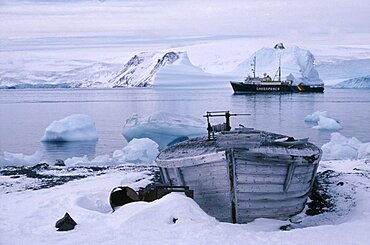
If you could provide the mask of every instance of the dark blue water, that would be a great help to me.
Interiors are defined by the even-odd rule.
[[[229,110],[234,113],[251,113],[251,116],[243,116],[232,118],[232,126],[243,125],[282,134],[286,134],[299,138],[309,137],[312,142],[320,146],[329,141],[332,131],[321,131],[304,122],[304,117],[316,111],[328,111],[330,116],[338,120],[344,128],[339,132],[348,137],[355,137],[364,142],[370,141],[370,90],[344,90],[327,88],[324,94],[266,94],[234,95],[231,88],[221,89],[151,89],[136,88],[132,89],[120,89],[32,90],[0,90],[0,151],[6,151],[16,153],[32,154],[37,150],[43,152],[46,160],[54,161],[57,157],[64,159],[69,157],[87,155],[91,158],[97,155],[112,154],[114,150],[123,148],[127,143],[121,134],[122,127],[128,117],[134,113],[145,116],[160,111],[164,111],[179,114],[187,114],[200,118],[208,110]],[[72,114],[88,114],[95,122],[99,139],[97,143],[84,143],[44,144],[40,142],[46,128],[52,121],[63,118]]]

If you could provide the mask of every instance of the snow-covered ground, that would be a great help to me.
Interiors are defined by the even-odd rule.
[[[367,77],[370,73],[369,5],[367,1],[303,1],[165,1],[165,5],[156,1],[10,1],[0,1],[0,88],[49,87],[105,87],[105,83],[120,81],[125,64],[137,54],[155,54],[147,60],[150,74],[157,62],[170,52],[182,55],[173,65],[164,66],[158,77],[166,86],[171,85],[171,80],[180,75],[195,75],[176,82],[183,85],[190,81],[192,87],[200,77],[207,81],[218,79],[228,82],[228,78],[221,75],[240,69],[247,74],[250,69],[248,62],[255,52],[265,47],[270,48],[282,41],[287,47],[298,46],[314,54],[315,60],[310,63],[298,59],[299,68],[294,67],[293,74],[303,73],[301,69],[315,64],[314,78],[321,78],[327,86],[349,79]],[[180,194],[171,194],[151,203],[138,202],[125,205],[112,214],[108,199],[110,191],[117,186],[126,185],[136,190],[151,183],[156,176],[156,166],[141,165],[151,163],[158,150],[158,144],[148,139],[132,140],[127,147],[114,152],[112,156],[106,155],[90,159],[86,157],[64,159],[65,166],[50,166],[40,163],[42,157],[40,151],[31,155],[3,152],[0,156],[0,244],[232,244],[370,244],[370,176],[369,143],[334,133],[330,141],[323,146],[325,160],[321,161],[312,198],[303,213],[294,218],[295,222],[262,219],[246,224],[221,223],[204,213],[194,201]],[[54,223],[68,211],[78,224],[73,231],[57,232]],[[315,121],[321,129],[331,129],[337,121],[322,113],[317,113]],[[264,69],[276,69],[277,63],[275,55],[273,60],[267,60]],[[313,69],[304,69],[309,74]]]
[[[247,224],[236,224],[222,223],[204,213],[194,201],[181,194],[173,193],[151,203],[141,202],[130,203],[112,213],[108,202],[110,191],[117,186],[129,186],[135,190],[145,186],[151,182],[154,172],[148,167],[123,166],[119,168],[95,170],[105,174],[91,175],[91,171],[75,170],[81,174],[88,172],[91,176],[78,180],[74,180],[64,184],[45,189],[33,188],[39,190],[25,190],[17,182],[27,183],[30,178],[21,177],[1,176],[0,231],[0,244],[24,244],[30,241],[34,244],[187,244],[328,244],[368,244],[370,237],[370,209],[368,204],[370,200],[370,169],[369,160],[361,160],[352,160],[321,161],[318,176],[319,189],[327,199],[327,203],[320,211],[326,211],[312,216],[305,213],[309,208],[296,217],[295,222],[264,219],[259,219]],[[54,223],[63,216],[67,211],[78,224],[73,231],[57,232]],[[69,174],[64,169],[64,175]]]

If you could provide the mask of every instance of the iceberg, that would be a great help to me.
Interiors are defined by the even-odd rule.
[[[148,138],[156,142],[162,150],[164,148],[170,143],[175,141],[180,138],[186,139],[192,137],[204,135],[207,133],[205,123],[201,120],[192,116],[171,114],[163,112],[159,112],[146,117],[141,117],[137,114],[133,114],[130,118],[127,119],[122,131],[122,134],[128,142],[135,138]]]
[[[336,132],[331,134],[330,142],[324,144],[321,148],[323,151],[323,159],[328,160],[356,159],[370,158],[370,142],[363,143],[354,137],[348,138],[339,133]]]
[[[46,129],[44,135],[40,141],[47,142],[58,142],[81,141],[97,141],[98,139],[95,124],[91,118],[87,115],[78,114],[74,114],[64,118],[60,120],[53,121]]]
[[[298,84],[302,83],[308,85],[323,85],[323,81],[320,79],[319,74],[315,68],[314,61],[315,60],[313,54],[309,51],[295,46],[284,48],[263,48],[254,53],[254,54],[235,68],[234,73],[240,76],[239,80],[245,78],[246,67],[250,67],[253,62],[254,57],[256,57],[256,75],[261,76],[264,72],[272,77],[276,74],[279,66],[279,61],[281,58],[281,72],[282,80],[286,80],[293,81],[293,84]]]

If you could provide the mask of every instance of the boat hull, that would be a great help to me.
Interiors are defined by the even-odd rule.
[[[185,157],[169,157],[170,147],[160,154],[156,161],[160,168],[163,181],[168,185],[182,185],[189,186],[194,192],[194,199],[205,212],[223,222],[240,223],[246,223],[258,218],[265,218],[286,219],[301,212],[304,208],[313,182],[321,155],[321,150],[308,143],[299,143],[287,146],[271,144],[259,145],[261,137],[260,131],[251,131],[251,133],[237,135],[236,144],[231,143],[226,137],[226,142],[217,142],[214,153],[204,149],[202,154],[187,152],[189,156]],[[207,144],[206,139],[198,139],[200,145]],[[173,147],[186,146],[186,141]],[[309,144],[309,150],[302,148],[304,144]],[[237,142],[249,142],[241,145]],[[280,137],[276,135],[272,137]],[[213,146],[205,146],[209,148]]]
[[[289,93],[323,93],[324,91],[324,87],[322,86],[304,85],[291,85],[287,84],[275,85],[269,85],[251,84],[240,82],[230,82],[235,94],[236,93]]]

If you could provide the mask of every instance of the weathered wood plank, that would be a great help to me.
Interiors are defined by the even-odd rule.
[[[237,162],[236,168],[237,174],[243,174],[247,175],[251,174],[258,175],[256,174],[265,175],[286,175],[287,171],[287,165],[276,165],[272,166],[268,165],[262,165],[254,163],[248,162],[243,163]],[[305,174],[310,175],[314,169],[315,165],[308,165],[304,166],[296,166],[294,173],[297,174]]]
[[[238,185],[239,183],[254,184],[252,183],[261,184],[281,184],[283,185],[286,178],[286,176],[282,175],[248,175],[238,174],[236,177]],[[304,184],[311,183],[311,176],[303,175],[298,176],[294,175],[291,181],[291,184]]]
[[[304,204],[301,204],[301,205],[293,207],[274,208],[254,209],[249,208],[247,209],[240,208],[239,211],[239,217],[243,217],[256,218],[260,217],[273,218],[278,216],[280,217],[284,217],[288,218],[302,211],[304,207]]]
[[[248,209],[260,209],[281,208],[285,208],[299,206],[307,199],[307,195],[302,197],[294,198],[290,198],[282,200],[239,200],[238,204],[238,207]]]
[[[248,192],[255,193],[264,192],[273,193],[284,192],[284,186],[281,184],[267,184],[261,183],[263,184],[258,183],[254,183],[250,184],[246,183],[239,183],[237,187],[238,191],[241,192]],[[303,191],[310,187],[309,183],[305,185],[299,184],[291,184],[289,188],[289,191]]]
[[[259,193],[253,192],[242,192],[238,191],[238,199],[243,201],[256,200],[281,200],[293,198],[298,198],[304,196],[308,196],[310,189],[311,188],[307,188],[307,189],[299,191],[278,192],[257,192]]]

